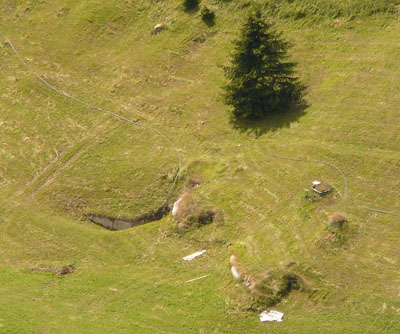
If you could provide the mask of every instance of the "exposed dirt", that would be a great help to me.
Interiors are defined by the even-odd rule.
[[[342,228],[344,224],[348,221],[344,214],[340,213],[335,213],[329,216],[329,225],[332,227]]]
[[[59,276],[62,275],[70,274],[74,272],[75,268],[72,264],[71,264],[58,268],[47,268],[31,267],[27,269],[31,271],[42,272],[49,272],[54,273],[54,274]]]
[[[238,262],[237,257],[231,254],[230,261],[231,266],[235,268],[244,284],[248,289],[252,300],[250,308],[251,309],[257,310],[273,306],[281,302],[283,298],[287,297],[293,290],[300,290],[305,291],[305,284],[303,279],[298,275],[288,270],[283,270],[271,271],[258,278],[252,277]]]
[[[60,158],[64,155],[65,151],[63,152],[58,152],[56,153],[56,157],[46,166],[45,166],[38,171],[31,180],[28,181],[24,187],[16,192],[16,196],[20,196],[21,195],[33,184],[46,173],[57,163]]]
[[[91,147],[96,143],[95,139],[97,135],[91,134],[80,140],[80,142],[73,146],[70,146],[62,151],[56,153],[56,157],[47,165],[38,170],[31,180],[26,183],[26,185],[15,193],[15,197],[21,197],[34,196],[44,188],[50,185],[58,176],[62,172],[67,169],[73,164]],[[117,122],[112,124],[102,133],[106,134],[117,130],[123,125]]]

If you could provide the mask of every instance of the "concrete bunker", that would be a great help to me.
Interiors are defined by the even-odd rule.
[[[312,190],[322,196],[326,195],[332,192],[333,190],[332,186],[325,182],[321,181],[313,181],[312,186]]]

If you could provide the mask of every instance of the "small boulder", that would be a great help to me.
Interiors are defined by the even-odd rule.
[[[175,201],[173,206],[172,213],[173,217],[176,217],[177,216],[180,204],[183,199],[183,197],[181,197],[176,201]]]
[[[229,259],[231,266],[231,272],[234,278],[236,279],[240,279],[241,277],[241,272],[239,268],[236,256],[232,254]]]
[[[161,23],[159,23],[154,26],[152,34],[154,35],[159,33],[160,32],[164,30],[167,30],[168,28],[165,24]]]

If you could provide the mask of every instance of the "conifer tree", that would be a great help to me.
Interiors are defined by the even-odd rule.
[[[249,16],[241,31],[241,37],[234,44],[234,49],[231,56],[231,66],[225,68],[225,73],[229,83],[224,87],[226,104],[233,106],[233,115],[237,118],[258,119],[272,113],[280,113],[291,109],[301,101],[304,88],[294,73],[295,63],[286,61],[287,57],[288,43],[281,39],[281,35],[274,30],[273,25],[265,22],[259,10]]]

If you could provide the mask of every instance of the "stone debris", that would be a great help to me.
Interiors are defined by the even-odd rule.
[[[239,279],[241,278],[240,271],[237,260],[236,256],[232,254],[230,257],[231,270],[232,274],[235,279]]]
[[[234,266],[232,266],[231,269],[232,274],[235,279],[240,279],[240,275],[237,268]]]
[[[162,31],[168,29],[168,28],[165,24],[161,23],[159,23],[155,25],[153,29],[153,33],[154,35],[157,34]]]
[[[175,200],[172,211],[172,215],[175,217],[178,213],[179,207],[180,204],[183,199],[183,197],[180,197],[176,202]]]

